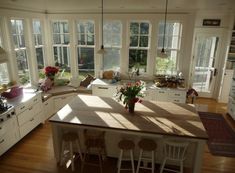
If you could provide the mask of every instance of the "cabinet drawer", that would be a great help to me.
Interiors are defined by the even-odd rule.
[[[169,93],[169,97],[171,97],[174,98],[172,97],[177,98],[186,98],[186,91],[181,91],[173,90],[175,91],[170,91]]]
[[[34,118],[34,116],[40,112],[41,110],[41,105],[42,104],[38,103],[36,104],[32,106],[31,106],[23,112],[17,115],[18,119],[19,126],[20,126],[26,122]]]
[[[50,99],[43,103],[43,109],[44,113],[43,114],[44,120],[48,119],[54,112],[54,102],[52,98],[50,98]]]
[[[61,96],[55,97],[54,100],[54,111],[57,112],[59,110],[68,103],[74,98],[76,94],[74,93],[72,94],[68,94]]]
[[[169,102],[180,103],[186,103],[186,98],[174,97],[169,97],[167,101]]]
[[[113,97],[117,92],[116,86],[107,86],[103,85],[105,86],[99,85],[101,86],[94,86],[93,84],[92,89],[92,95],[103,97]]]
[[[155,93],[155,100],[158,101],[167,101],[168,97],[168,92],[165,90],[156,90]]]
[[[40,124],[41,120],[41,118],[40,113],[38,114],[31,119],[26,122],[19,128],[20,132],[20,137],[22,138],[27,134],[38,125]]]

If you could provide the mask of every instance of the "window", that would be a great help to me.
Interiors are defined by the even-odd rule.
[[[178,58],[180,50],[181,33],[182,29],[182,24],[174,22],[169,22],[167,23],[166,24],[165,43],[164,47],[166,50],[168,57],[169,58],[163,58],[157,57],[156,60],[156,74],[161,75],[176,75],[177,73],[177,66]],[[158,52],[160,52],[163,46],[164,25],[164,22],[160,22],[158,28],[158,48],[157,46]]]
[[[129,55],[129,71],[133,72],[138,70],[141,73],[145,73],[147,69],[147,61],[149,45],[150,30],[150,26],[148,22],[131,22],[130,25],[130,36]]]
[[[34,41],[36,53],[37,62],[39,73],[39,78],[43,78],[44,74],[43,76],[43,70],[45,66],[44,61],[44,46],[42,42],[42,33],[41,24],[40,20],[33,20],[33,31]]]
[[[56,66],[60,67],[61,71],[60,75],[61,77],[70,79],[71,75],[70,70],[70,55],[69,42],[70,44],[69,35],[69,29],[68,22],[66,21],[54,21],[52,22],[53,38],[53,48],[55,64]]]
[[[103,26],[104,34],[104,45],[105,49],[107,52],[108,53],[104,54],[103,61],[103,69],[105,70],[109,70],[120,71],[120,55],[121,43],[122,27],[121,22],[117,21],[106,21]]]
[[[89,21],[85,20],[87,21],[78,21],[77,24],[77,46],[78,60],[79,80],[82,80],[88,73],[94,76],[94,51],[95,41],[94,36],[95,38],[94,29],[94,23],[93,21]]]
[[[15,50],[17,63],[18,69],[19,82],[23,85],[27,84],[30,82],[29,75],[28,61],[27,57],[27,53],[25,43],[24,31],[23,20],[18,19],[14,20],[15,19],[11,20],[11,28]]]

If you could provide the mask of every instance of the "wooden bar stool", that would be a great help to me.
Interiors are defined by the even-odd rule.
[[[185,159],[186,151],[189,144],[190,143],[183,141],[179,140],[175,140],[169,139],[164,141],[164,159],[161,167],[160,172],[161,173],[165,170],[167,171],[171,171],[181,173],[183,173],[183,162]],[[165,168],[167,160],[168,161],[175,161],[173,162],[178,163],[179,169],[180,170],[178,170],[171,168]]]
[[[137,169],[136,173],[139,173],[139,170],[140,168],[143,169],[151,170],[152,173],[154,173],[155,163],[155,158],[154,160],[155,155],[155,151],[157,147],[157,145],[154,140],[148,139],[143,139],[139,141],[138,145],[140,149],[139,159],[138,162]],[[143,156],[146,154],[149,154],[147,153],[151,153],[151,157],[147,156]],[[148,162],[151,162],[151,167],[148,167]],[[144,166],[141,166],[141,162],[143,162],[143,165]],[[146,161],[146,162],[145,163],[144,161]],[[146,163],[147,162],[147,166]]]
[[[74,144],[75,144],[78,150],[81,161],[83,161],[83,158],[80,145],[79,142],[79,138],[77,133],[73,132],[66,132],[68,133],[64,133],[62,137],[62,145],[61,149],[60,164],[62,166],[64,161],[65,163],[66,161],[66,167],[69,160],[71,162],[71,166],[73,172],[74,170],[74,158],[75,160],[74,151]]]
[[[132,170],[132,173],[135,173],[134,163],[133,152],[135,145],[133,141],[129,140],[121,140],[118,144],[119,149],[120,147],[120,153],[118,161],[118,173],[120,173],[121,170]],[[126,168],[121,168],[122,160],[130,160],[131,162],[132,169],[128,168],[130,169]],[[128,152],[129,150],[130,158],[123,158],[124,152]]]
[[[105,138],[105,131],[87,130],[88,129],[84,130],[84,134],[85,148],[86,146],[84,157],[84,161],[82,165],[82,171],[83,173],[85,163],[86,165],[99,166],[100,168],[100,172],[102,173],[103,171],[103,157],[107,156],[106,155]],[[98,164],[91,162],[91,161],[88,157],[92,156],[90,155],[98,156],[99,163]]]

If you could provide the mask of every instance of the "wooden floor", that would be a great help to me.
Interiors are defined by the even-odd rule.
[[[57,165],[54,158],[52,140],[51,127],[48,122],[43,125],[39,125],[38,127],[25,137],[7,152],[0,157],[0,173],[60,173],[73,172],[69,169],[64,168]],[[210,154],[207,148],[206,148],[203,159],[203,164],[202,173],[222,173],[220,172],[229,173],[235,173],[235,158],[224,157],[214,156]],[[205,110],[212,112],[216,112],[223,113],[226,119],[235,130],[235,122],[227,115],[225,115],[226,109],[226,104],[219,104],[215,101],[210,99],[197,99],[195,103],[197,104],[198,109]],[[105,173],[116,172],[116,159],[107,159],[105,166]],[[99,169],[92,167],[89,168],[87,167],[85,172],[99,172]],[[78,165],[74,172],[80,172]],[[159,170],[155,171],[159,173]]]

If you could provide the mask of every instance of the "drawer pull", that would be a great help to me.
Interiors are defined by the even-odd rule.
[[[34,121],[34,119],[33,117],[30,121],[32,121],[30,122]]]
[[[38,99],[34,99],[34,102],[38,101],[36,100]]]
[[[175,94],[175,96],[180,96],[180,94]]]
[[[49,105],[47,104],[49,103],[45,103],[45,106]]]
[[[98,89],[109,89],[106,87],[98,87]]]
[[[20,108],[21,110],[25,108],[25,106],[24,106]]]
[[[61,99],[66,99],[66,97],[61,97]]]
[[[0,142],[1,145],[5,140],[3,138]]]
[[[0,127],[0,131],[2,128],[3,127]]]
[[[33,106],[28,109],[30,110],[34,109],[33,108]]]

